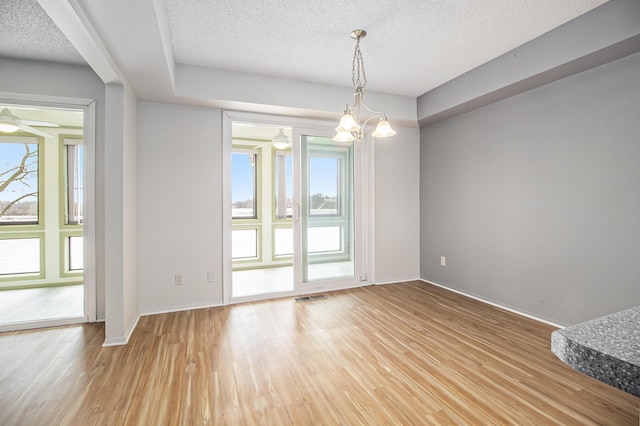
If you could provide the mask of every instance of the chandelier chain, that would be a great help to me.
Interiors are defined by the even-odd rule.
[[[368,125],[373,120],[377,120],[377,124],[371,136],[377,138],[385,138],[395,136],[396,132],[387,120],[386,115],[384,111],[376,111],[367,106],[363,99],[364,95],[364,89],[367,83],[366,75],[362,53],[360,49],[360,39],[365,37],[367,33],[362,29],[356,29],[349,34],[356,42],[353,58],[352,67],[352,82],[355,90],[353,106],[347,103],[344,112],[336,128],[336,134],[333,139],[335,142],[349,142],[353,141],[362,142]],[[366,116],[361,116],[362,112]]]
[[[364,65],[362,54],[359,45],[360,41],[360,37],[358,37],[356,43],[353,60],[352,67],[352,81],[354,88],[359,89],[364,89],[367,83],[367,80]]]

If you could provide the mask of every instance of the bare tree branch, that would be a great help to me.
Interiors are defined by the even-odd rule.
[[[6,212],[8,212],[11,207],[19,202],[24,199],[28,197],[37,195],[37,191],[32,193],[26,194],[21,196],[16,199],[9,202],[0,212],[0,217],[4,216]]]
[[[31,152],[28,144],[24,144],[26,152],[21,161],[20,166],[17,167],[15,172],[4,182],[0,183],[0,192],[3,192],[9,185],[15,181],[19,180],[21,181],[25,176],[29,174],[29,170],[27,170],[27,160],[31,157],[36,154],[37,151]]]

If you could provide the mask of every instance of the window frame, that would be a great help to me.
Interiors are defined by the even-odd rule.
[[[254,155],[254,186],[253,190],[254,194],[254,216],[248,217],[234,217],[232,212],[232,222],[239,221],[243,223],[254,222],[259,223],[261,219],[261,180],[260,176],[261,170],[260,164],[261,158],[260,150],[252,146],[234,145],[232,149],[232,159],[234,154],[250,154]],[[232,197],[233,195],[233,185],[232,187]],[[232,207],[233,205],[233,198],[232,200]]]
[[[322,218],[345,218],[344,210],[343,207],[348,195],[348,179],[344,179],[344,176],[348,176],[349,164],[350,158],[348,148],[338,154],[335,151],[335,147],[332,147],[334,151],[327,150],[325,153],[323,149],[316,147],[309,153],[309,157],[314,158],[327,158],[336,159],[338,163],[336,168],[337,172],[336,181],[337,179],[336,192],[336,214],[311,214],[311,199],[308,203],[308,217],[317,219]],[[308,190],[310,197],[313,195],[310,190]]]
[[[24,233],[3,233],[0,239],[2,240],[21,239],[39,239],[39,272],[30,272],[6,274],[0,274],[0,283],[8,282],[41,280],[45,278],[46,274],[45,249],[45,233],[41,231],[36,232]],[[8,289],[12,287],[2,286],[2,289]]]
[[[68,193],[69,168],[68,157],[68,146],[73,145],[80,145],[84,147],[83,137],[80,135],[59,135],[59,183],[60,187],[59,196],[59,218],[60,230],[79,229],[83,229],[84,217],[84,211],[82,221],[78,223],[68,223],[69,200]],[[83,181],[82,189],[84,194],[84,183]],[[84,177],[84,169],[83,171],[83,179]]]
[[[283,220],[281,222],[272,224],[272,237],[271,241],[272,243],[272,263],[285,261],[285,265],[291,263],[293,259],[293,253],[289,254],[280,255],[276,254],[276,231],[284,229],[291,229],[293,233],[293,224],[290,219],[288,223]],[[284,264],[278,263],[278,266],[282,266]]]
[[[0,222],[0,230],[4,232],[36,231],[40,231],[44,230],[46,217],[44,217],[45,207],[45,185],[42,184],[45,173],[44,153],[43,146],[44,148],[43,138],[20,132],[10,136],[0,135],[0,143],[31,144],[36,144],[38,148],[38,156],[37,165],[38,163],[37,179],[38,187],[37,198],[38,222],[8,222],[4,223]]]
[[[277,184],[276,184],[279,179],[285,177],[285,201],[286,199],[286,162],[289,158],[293,164],[293,155],[291,147],[286,149],[280,150],[272,149],[272,161],[271,163],[272,177],[271,181],[272,185],[272,194],[271,201],[273,205],[271,210],[272,214],[272,223],[290,223],[293,218],[293,205],[292,207],[292,215],[285,214],[285,217],[278,216],[278,206],[276,200],[280,198],[281,194]],[[278,157],[285,157],[285,167],[283,171],[280,171],[277,166],[278,164]],[[292,200],[293,198],[293,194],[291,194]],[[293,176],[291,176],[292,180]]]
[[[261,263],[263,261],[262,238],[262,224],[254,224],[248,223],[246,224],[239,224],[233,227],[231,232],[235,231],[252,230],[256,231],[256,257],[236,258],[232,257],[233,267],[235,269],[243,269],[243,264],[245,269],[250,269],[254,267],[253,264],[257,263]]]

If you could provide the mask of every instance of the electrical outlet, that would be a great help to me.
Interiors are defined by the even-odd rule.
[[[441,266],[445,267],[446,265],[446,258],[445,256],[441,256],[440,262]]]
[[[182,273],[176,273],[175,276],[175,285],[178,286],[182,286],[184,283],[183,277]]]

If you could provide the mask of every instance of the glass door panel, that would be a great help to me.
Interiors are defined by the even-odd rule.
[[[355,276],[355,249],[353,160],[354,150],[353,143],[337,143],[329,137],[301,135],[300,140],[300,180],[301,262],[303,283],[340,278],[350,278]]]
[[[290,148],[277,149],[272,142],[273,137],[280,131],[291,132],[288,128],[266,124],[243,122],[232,122],[231,164],[231,278],[230,294],[232,299],[247,298],[256,299],[294,290],[292,209],[293,193],[292,157]]]

